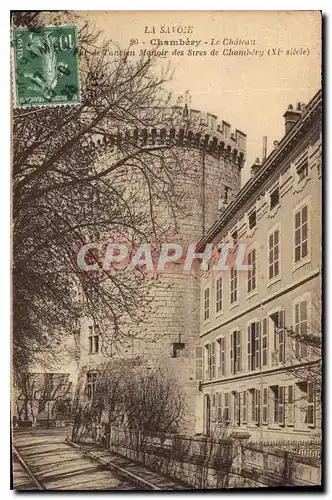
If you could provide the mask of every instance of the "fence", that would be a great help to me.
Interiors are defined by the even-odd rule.
[[[229,439],[212,439],[205,436],[192,436],[129,430],[117,427],[111,427],[109,435],[106,441],[110,449],[122,455],[142,463],[153,470],[157,470],[180,480],[192,488],[219,487],[227,487],[229,483],[229,476],[233,461],[233,442]]]
[[[286,451],[294,455],[301,456],[306,458],[321,459],[321,451],[322,445],[321,441],[317,439],[318,440],[302,441],[269,441],[251,442],[248,444],[252,447],[257,447],[265,449],[274,449]]]
[[[286,441],[250,442],[242,446],[241,455],[241,470],[243,475],[259,476],[263,478],[272,485],[316,485],[321,483],[321,442],[317,440],[312,441]]]
[[[217,463],[221,466],[230,464],[232,460],[232,453],[233,445],[231,439],[214,439],[203,436],[193,436],[142,431],[135,431],[111,426],[109,444],[114,449],[121,449],[129,454],[133,451],[142,451],[146,453],[151,453],[162,456],[168,456],[185,461],[198,464],[214,465]]]

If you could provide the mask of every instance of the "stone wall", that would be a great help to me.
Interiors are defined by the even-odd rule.
[[[305,456],[297,455],[289,451],[274,448],[262,447],[248,443],[243,443],[239,440],[227,438],[217,440],[202,436],[160,434],[132,431],[112,426],[109,438],[107,442],[110,450],[131,459],[142,463],[153,470],[158,471],[180,480],[191,488],[195,489],[216,488],[252,488],[257,487],[321,485],[321,464],[318,458],[310,457],[310,445]]]

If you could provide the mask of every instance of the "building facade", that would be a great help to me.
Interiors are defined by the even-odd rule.
[[[201,249],[210,242],[216,245],[229,243],[232,247],[228,254],[229,270],[215,271],[211,268],[201,277],[201,327],[199,344],[196,348],[196,379],[198,383],[196,431],[212,434],[227,432],[242,434],[254,441],[289,440],[308,440],[321,434],[321,328],[322,178],[321,91],[305,106],[289,107],[285,114],[285,135],[268,157],[261,163],[257,160],[250,179],[207,232],[200,244]],[[232,252],[236,252],[239,243],[246,244],[245,263],[251,270],[236,269],[232,262]]]

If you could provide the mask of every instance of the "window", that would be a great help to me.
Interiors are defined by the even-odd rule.
[[[272,386],[271,389],[273,394],[274,404],[274,423],[281,425],[284,425],[285,413],[285,388],[281,386]]]
[[[225,393],[224,400],[224,421],[225,423],[229,423],[230,419],[229,414],[229,393]]]
[[[245,391],[243,391],[243,395],[242,399],[243,403],[242,405],[243,411],[243,423],[247,423],[247,392]]]
[[[216,420],[216,396],[217,395],[213,394],[211,400],[212,398],[212,405],[211,418],[212,422],[215,422]]]
[[[308,304],[306,300],[305,300],[295,304],[295,354],[297,358],[306,358],[308,354],[308,347],[306,342],[306,338],[308,327]]]
[[[208,320],[210,316],[210,289],[208,288],[207,287],[204,291],[204,321]]]
[[[260,395],[260,390],[255,390],[254,395],[255,399],[254,404],[254,420],[257,425],[260,425],[260,410],[261,406]]]
[[[285,314],[283,309],[271,315],[270,318],[272,322],[274,333],[274,352],[272,356],[272,363],[274,366],[280,363],[285,361]]]
[[[217,420],[218,422],[222,422],[222,395],[223,394],[219,393],[217,395]]]
[[[87,374],[87,378],[86,389],[87,397],[90,399],[92,399],[95,393],[96,382],[97,374],[94,372],[90,372],[88,373]]]
[[[207,344],[203,347],[205,347],[204,352],[204,359],[205,375],[205,379],[208,380],[211,378],[211,345],[209,344]]]
[[[306,421],[308,425],[313,426],[315,425],[315,400],[314,387],[314,383],[308,381],[307,386],[307,412]]]
[[[271,210],[279,204],[279,186],[275,187],[270,193],[270,210]]]
[[[249,229],[253,229],[256,225],[256,209],[255,209],[250,212],[248,217]]]
[[[304,179],[308,177],[308,159],[307,152],[299,161],[297,165],[296,166],[296,170],[297,178],[298,182],[302,182]]]
[[[211,352],[211,369],[210,378],[215,378],[216,374],[216,344],[217,343],[213,342],[211,344],[210,354]]]
[[[251,422],[255,422],[256,418],[255,408],[256,398],[255,389],[250,389],[251,401]]]
[[[100,332],[99,327],[100,326],[97,325],[93,326],[89,326],[89,334],[88,338],[89,342],[89,353],[98,353],[99,351],[99,342]]]
[[[216,284],[216,313],[218,313],[222,311],[222,279],[221,277],[217,279]]]
[[[252,268],[248,270],[248,274],[247,289],[248,293],[249,293],[256,289],[257,282],[256,281],[256,251],[257,250],[253,249],[248,253],[248,265]]]
[[[219,353],[219,362],[218,373],[218,377],[225,376],[226,374],[226,341],[225,337],[222,337],[217,340],[218,351]]]
[[[237,277],[237,270],[233,269],[235,268],[233,266],[231,269],[231,279],[230,277],[231,285],[231,295],[230,300],[231,304],[237,302],[238,298],[238,291],[237,286],[238,288]]]
[[[276,230],[270,234],[269,237],[269,254],[268,258],[269,266],[269,279],[271,279],[279,275],[279,230]]]
[[[268,325],[267,318],[262,319],[261,328],[261,343],[262,341],[261,348],[261,362],[263,367],[268,365]]]
[[[230,350],[231,366],[231,374],[241,373],[241,331],[239,330],[232,333],[231,334]]]
[[[262,409],[262,423],[264,424],[268,424],[268,389],[266,388],[263,389]]]
[[[295,242],[294,240],[295,246],[295,262],[299,262],[308,255],[308,208],[309,207],[305,206],[295,213]]]
[[[248,371],[254,370],[260,367],[261,357],[260,334],[260,322],[253,322],[248,326],[247,337],[247,344],[248,366]]]
[[[203,347],[201,346],[196,346],[195,349],[195,377],[196,381],[202,381],[203,379]]]
[[[210,380],[211,378],[215,378],[216,372],[216,349],[215,351],[216,346],[215,342],[210,343],[212,344],[206,344],[205,347],[204,361],[205,367],[205,379]]]
[[[233,392],[233,406],[234,410],[233,415],[233,421],[234,425],[240,425],[240,393],[238,392]]]
[[[295,415],[294,396],[294,387],[295,386],[292,385],[288,386],[287,401],[287,424],[290,425],[294,425],[295,421]]]
[[[280,425],[284,425],[285,413],[285,388],[281,386],[279,386],[278,391],[278,402],[279,406],[278,411],[278,422]]]

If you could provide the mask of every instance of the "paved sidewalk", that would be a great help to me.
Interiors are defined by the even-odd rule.
[[[107,465],[116,469],[119,473],[124,475],[149,489],[158,490],[189,490],[189,487],[177,480],[157,472],[154,472],[144,466],[125,457],[119,455],[103,448],[96,444],[76,444],[69,440],[66,440],[67,443],[74,447],[82,450],[86,456],[96,460],[103,465]]]

